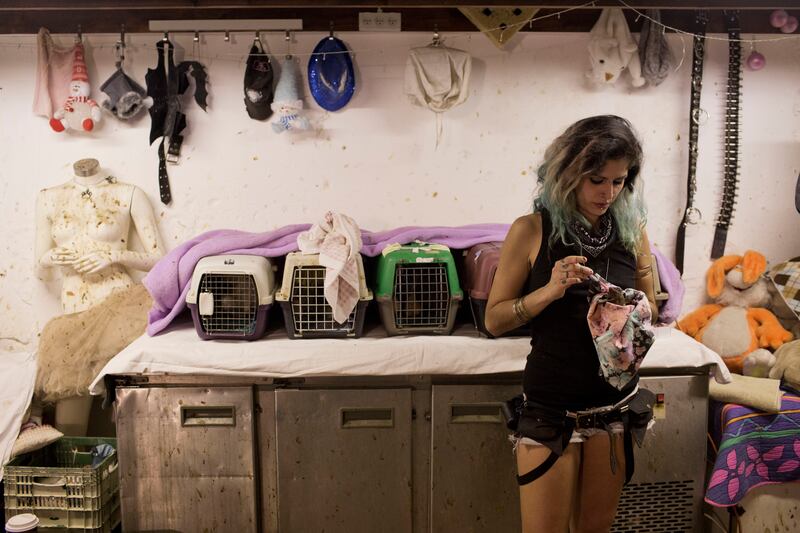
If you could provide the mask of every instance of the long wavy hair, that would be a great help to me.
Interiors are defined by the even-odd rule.
[[[612,115],[602,115],[583,119],[569,126],[566,131],[554,140],[545,152],[544,161],[538,170],[539,185],[533,207],[535,212],[547,209],[552,223],[552,230],[549,238],[550,246],[560,240],[567,245],[580,242],[570,227],[570,221],[577,220],[588,228],[592,225],[577,209],[576,191],[583,178],[600,173],[607,161],[625,159],[628,163],[628,171],[624,186],[610,208],[616,224],[617,235],[626,249],[635,253],[646,221],[646,212],[643,200],[641,179],[637,179],[640,171],[643,156],[640,142],[628,120]]]

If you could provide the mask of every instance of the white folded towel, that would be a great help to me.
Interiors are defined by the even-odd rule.
[[[709,387],[709,396],[718,401],[729,403],[734,403],[747,406],[770,413],[775,413],[780,410],[783,391],[780,390],[780,380],[731,374],[732,382],[728,384],[720,384],[711,379]]]
[[[328,211],[319,224],[314,224],[309,230],[298,235],[297,241],[300,251],[307,254],[318,253],[320,265],[326,267],[325,288],[324,292],[326,300],[332,308],[334,320],[344,324],[358,302],[360,294],[359,272],[357,259],[362,245],[361,232],[354,220],[346,215]]]

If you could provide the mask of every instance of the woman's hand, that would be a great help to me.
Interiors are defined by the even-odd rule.
[[[582,264],[587,262],[587,258],[583,256],[568,256],[556,262],[552,269],[550,281],[547,286],[555,300],[563,297],[567,288],[580,283],[584,281],[594,273],[591,269]]]
[[[75,261],[72,266],[78,272],[82,274],[90,274],[95,273],[119,261],[116,252],[106,251],[96,251],[87,254]]]

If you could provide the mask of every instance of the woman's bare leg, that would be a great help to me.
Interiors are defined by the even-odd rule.
[[[611,530],[625,477],[625,462],[623,440],[623,434],[613,435],[614,446],[616,450],[617,464],[616,473],[612,473],[610,459],[610,444],[608,432],[601,432],[585,440],[583,444],[575,509],[575,514],[572,526],[572,533],[606,533]]]
[[[545,474],[531,483],[520,487],[522,526],[523,533],[568,533],[579,469],[580,444],[570,444],[562,455]],[[541,465],[550,454],[550,450],[546,447],[520,444],[517,448],[518,474],[523,475]]]

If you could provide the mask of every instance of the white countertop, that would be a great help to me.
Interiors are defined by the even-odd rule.
[[[438,374],[467,375],[522,371],[530,348],[530,337],[510,337],[491,339],[480,337],[471,325],[462,326],[447,336],[407,336],[387,337],[382,327],[374,327],[363,337],[356,339],[288,339],[284,330],[274,331],[258,341],[202,341],[189,322],[173,327],[154,337],[143,335],[123,350],[106,365],[90,386],[93,395],[104,394],[104,375],[151,374],[182,374],[265,377],[361,376],[414,375]],[[666,368],[711,366],[718,382],[725,383],[730,381],[729,371],[716,353],[674,328],[655,328],[656,340],[643,362],[643,368]]]

